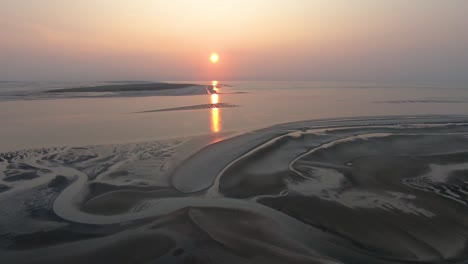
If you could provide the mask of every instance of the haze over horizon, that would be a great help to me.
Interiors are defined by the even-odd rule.
[[[88,80],[278,80],[405,82],[468,84],[468,33],[466,33],[468,1],[458,0],[443,1],[433,0],[394,1],[374,0],[360,0],[359,3],[340,0],[300,0],[294,1],[260,0],[219,1],[211,0],[192,1],[108,0],[63,1],[51,0],[38,1],[19,0],[0,2],[0,80],[56,80],[65,81]],[[214,65],[209,62],[211,52],[219,52],[220,62]]]

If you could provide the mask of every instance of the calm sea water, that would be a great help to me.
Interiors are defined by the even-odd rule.
[[[142,111],[202,105],[212,103],[211,95],[183,96],[170,96],[118,97],[100,98],[98,94],[78,95],[65,95],[61,97],[49,98],[41,93],[46,90],[60,88],[108,84],[114,82],[61,82],[0,82],[0,121],[2,125],[0,132],[0,151],[6,151],[44,146],[69,145],[75,146],[94,144],[122,143],[207,134],[221,135],[225,132],[246,131],[281,123],[304,120],[327,118],[361,116],[449,114],[463,115],[468,114],[468,88],[433,85],[406,85],[302,82],[220,82],[220,93],[217,99],[219,103],[224,103],[239,106],[231,108],[203,109],[146,113],[134,113]],[[209,85],[211,81],[201,82],[196,82]]]

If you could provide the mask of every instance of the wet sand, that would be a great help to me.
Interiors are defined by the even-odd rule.
[[[0,206],[4,212],[0,215],[0,259],[2,263],[319,263],[465,263],[468,259],[468,173],[468,116],[406,116],[311,120],[278,125],[238,135],[225,135],[222,139],[204,136],[126,144],[32,149],[0,153]]]

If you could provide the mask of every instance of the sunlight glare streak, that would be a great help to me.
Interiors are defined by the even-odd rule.
[[[212,106],[211,113],[211,130],[213,133],[217,133],[221,131],[221,121],[220,110],[218,106],[219,102],[218,88],[216,86],[218,85],[218,81],[212,81],[213,90],[217,93],[215,93],[211,94],[210,97]]]
[[[217,133],[221,131],[221,121],[220,112],[219,114],[220,109],[218,108],[212,108],[211,111],[211,131],[215,133]]]
[[[211,104],[216,105],[219,103],[219,95],[215,93],[216,94],[211,94]],[[217,106],[214,107],[217,108]]]
[[[213,90],[217,93],[219,92],[219,89],[217,88],[218,82],[219,81],[213,80],[212,83]]]

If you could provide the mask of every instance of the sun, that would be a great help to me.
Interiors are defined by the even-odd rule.
[[[214,64],[218,62],[219,60],[219,55],[216,53],[212,53],[210,57],[210,61]]]

